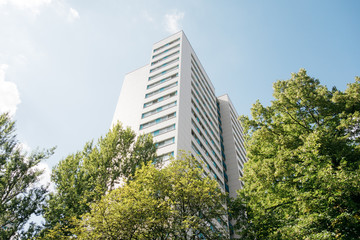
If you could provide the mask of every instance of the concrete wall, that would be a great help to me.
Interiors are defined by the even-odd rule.
[[[143,105],[143,100],[145,95],[145,91],[147,79],[147,74],[149,70],[149,65],[145,66],[127,74],[124,79],[120,94],[112,122],[112,126],[118,121],[122,122],[123,126],[127,126],[131,127],[134,131],[138,132],[139,128],[139,124],[141,116],[141,112]]]

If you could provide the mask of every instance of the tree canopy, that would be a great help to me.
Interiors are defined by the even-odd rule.
[[[154,162],[156,155],[156,149],[154,144],[150,135],[141,135],[136,138],[136,134],[129,128],[124,129],[119,122],[103,137],[100,138],[95,145],[91,142],[86,143],[82,151],[77,152],[68,156],[52,169],[52,180],[55,185],[55,192],[51,193],[44,209],[45,227],[41,235],[46,239],[60,239],[60,236],[64,236],[71,235],[70,230],[74,227],[72,222],[90,210],[90,204],[99,200],[106,193],[112,190],[122,182],[133,177],[137,168],[146,163],[150,162]]]
[[[24,150],[21,143],[16,139],[15,130],[15,122],[5,113],[0,115],[0,239],[8,239],[18,237],[21,230],[27,222],[32,214],[39,214],[43,202],[47,191],[46,186],[39,185],[39,178],[43,171],[36,167],[41,160],[46,159],[52,155],[54,149],[43,151],[34,152],[28,155]]]
[[[221,191],[216,180],[204,175],[204,171],[196,160],[188,156],[183,156],[161,169],[155,168],[153,164],[148,164],[136,172],[134,179],[123,186],[112,191],[99,201],[92,204],[90,213],[83,215],[74,234],[80,239],[200,239],[228,239],[227,223],[221,219],[226,219],[227,213],[224,207],[225,196]]]
[[[237,228],[240,235],[243,239],[357,239],[360,235],[360,144],[360,78],[356,78],[354,83],[348,84],[345,91],[339,91],[335,87],[330,90],[315,79],[308,76],[305,70],[301,69],[298,73],[292,74],[291,79],[284,81],[277,81],[274,85],[274,99],[269,106],[263,106],[258,100],[251,109],[252,119],[242,115],[241,119],[247,138],[247,152],[248,162],[245,166],[243,180],[246,186],[239,193],[239,197],[236,201],[234,216],[238,218]]]

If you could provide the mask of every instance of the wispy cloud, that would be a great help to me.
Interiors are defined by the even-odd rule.
[[[77,10],[76,10],[72,8],[69,9],[68,17],[69,18],[67,18],[69,22],[72,22],[77,19],[81,17],[80,16]]]
[[[79,12],[73,8],[69,6],[66,0],[0,0],[0,8],[8,7],[12,7],[18,10],[23,11],[27,13],[31,16],[36,16],[46,9],[51,11],[51,9],[55,9],[58,14],[66,19],[70,22],[72,22],[80,17]]]
[[[8,65],[6,64],[0,64],[0,111],[1,113],[5,112],[9,112],[11,114],[9,115],[14,115],[16,111],[17,107],[17,105],[21,102],[20,99],[19,92],[15,83],[7,81],[5,81],[5,76]]]
[[[3,5],[11,5],[17,8],[24,10],[28,10],[35,15],[39,14],[42,7],[51,3],[53,1],[51,0],[0,0],[0,6]]]
[[[180,31],[182,28],[181,22],[183,19],[185,14],[183,13],[185,12],[179,12],[175,11],[174,13],[168,14],[165,15],[165,30],[170,33],[174,33]]]

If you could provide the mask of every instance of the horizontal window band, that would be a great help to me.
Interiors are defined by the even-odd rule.
[[[166,50],[164,50],[164,51],[152,56],[152,60],[153,59],[164,54],[169,51],[174,49],[180,46],[180,44],[178,44]]]
[[[148,112],[146,112],[142,114],[142,118],[144,118],[148,117],[165,110],[168,109],[177,105],[177,101],[174,101],[174,102],[164,105],[153,110]]]
[[[177,38],[177,39],[163,45],[153,50],[154,53],[162,49],[175,43],[181,39],[179,38]]]
[[[174,59],[163,64],[157,67],[150,70],[150,74],[151,73],[167,66],[168,65],[173,63],[179,61],[179,58],[175,58],[177,59]]]
[[[175,74],[174,74],[170,76],[165,78],[153,83],[148,85],[147,88],[148,89],[150,89],[163,83],[172,80],[170,79],[175,79],[173,78],[178,77],[179,74],[177,73]]]
[[[166,95],[162,96],[161,97],[149,102],[145,103],[143,107],[143,108],[147,108],[148,107],[153,106],[153,105],[168,99],[172,97],[177,95],[177,91],[175,91],[171,93]]]
[[[179,68],[179,65],[177,65],[175,66],[163,71],[164,72],[161,72],[148,78],[148,81],[150,81],[156,78],[165,74],[173,71]]]
[[[168,114],[164,116],[160,117],[156,119],[145,123],[140,125],[140,130],[153,126],[160,123],[171,119],[176,117],[176,112],[174,112],[169,114]]]
[[[151,133],[153,136],[153,137],[169,132],[175,130],[175,124],[174,124],[167,126],[163,128],[156,130]]]
[[[169,58],[178,54],[179,54],[180,51],[179,50],[166,56],[162,58],[151,63],[151,67],[152,66],[165,60]]]
[[[157,94],[164,91],[169,89],[178,85],[178,82],[177,82],[170,84],[166,86],[156,90],[145,95],[145,98],[148,98]]]
[[[166,139],[162,141],[155,143],[155,147],[158,148],[164,147],[169,145],[175,143],[175,137],[171,137],[173,138]]]

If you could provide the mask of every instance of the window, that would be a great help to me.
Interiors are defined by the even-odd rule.
[[[203,112],[200,112],[195,103],[192,98],[191,102],[193,106],[196,110],[199,115],[201,116],[202,120],[203,120],[210,131],[215,138],[216,140],[217,138],[214,133],[211,129],[208,123],[205,119],[202,113]]]
[[[175,117],[176,116],[176,112],[174,112],[170,114],[164,116],[151,121],[140,125],[140,130],[144,129],[148,127],[152,126],[165,121]]]
[[[176,69],[178,69],[179,65],[177,65],[175,66],[163,71],[164,72],[161,72],[148,78],[148,81],[150,81],[160,76],[172,71]]]
[[[150,89],[160,84],[168,81],[172,79],[173,79],[178,76],[178,73],[177,73],[175,74],[174,74],[166,78],[162,79],[158,81],[148,85],[147,88],[148,89]]]
[[[163,161],[163,162],[168,160],[172,157],[174,157],[174,152],[170,152],[165,154],[164,154],[157,157],[155,161],[156,161],[156,162],[160,160]]]
[[[154,137],[165,133],[169,132],[173,130],[175,130],[175,124],[173,124],[171,125],[158,130],[154,131],[151,133]]]
[[[145,95],[145,98],[148,98],[157,94],[173,87],[177,86],[178,82],[174,82],[176,83],[173,83],[159,89],[149,93]]]
[[[175,58],[177,59],[174,59],[163,64],[157,67],[150,70],[150,74],[151,73],[164,67],[175,62],[179,61],[179,58]]]
[[[164,147],[174,143],[175,141],[175,137],[173,137],[168,139],[155,143],[155,146],[158,148]]]
[[[216,167],[219,171],[220,173],[221,171],[220,169],[210,155],[208,151],[207,151],[205,147],[197,136],[193,130],[191,130],[192,135],[195,139],[196,141],[204,151],[207,156],[210,157],[210,158]],[[216,159],[220,162],[218,163],[221,163],[220,159]]]
[[[165,105],[164,105],[153,110],[142,114],[142,118],[146,118],[147,117],[155,114],[159,112],[163,111],[172,107],[176,106],[176,101],[173,102]]]
[[[193,142],[192,140],[191,143],[192,148],[196,153],[201,160],[203,160],[203,161],[207,168],[213,175],[215,177],[215,175],[217,176],[215,172],[212,168],[208,162],[207,159],[205,159]],[[214,178],[216,179],[221,187],[224,188],[224,184],[219,178]],[[219,168],[215,168],[220,172],[218,173],[222,173],[220,169]]]
[[[207,86],[205,86],[208,92],[210,93],[210,90],[212,94],[210,95],[215,98],[215,94],[209,84],[209,82],[204,75],[195,59],[193,55],[191,55],[192,59],[192,62],[194,62],[197,68],[196,70],[198,73],[199,71],[201,75],[204,80],[204,82],[205,82]]]
[[[162,49],[175,43],[181,39],[179,38],[177,38],[177,39],[170,42],[161,46],[160,47],[153,50],[154,53]]]
[[[207,97],[211,104],[211,105],[214,109],[216,108],[214,104],[215,99],[215,95],[211,96],[211,94],[209,90],[206,86],[205,81],[200,77],[200,74],[195,66],[192,61],[191,72],[192,70],[192,75],[194,75],[196,79],[199,83],[201,86],[201,88],[205,93]]]
[[[160,102],[168,99],[172,97],[177,95],[177,91],[171,93],[156,99],[152,101],[148,102],[144,104],[144,108],[148,107]]]
[[[217,123],[216,119],[214,118],[213,113],[216,114],[212,111],[214,110],[211,108],[207,98],[206,99],[203,93],[196,80],[194,78],[192,73],[191,77],[192,79],[192,83],[191,83],[193,90],[196,92],[197,96],[196,98],[194,93],[192,93],[199,105],[201,103],[207,110],[212,120],[207,116],[207,117],[210,123],[212,121],[215,123]],[[200,102],[199,101],[198,99],[200,99]],[[193,84],[194,82],[195,84],[195,85]],[[195,86],[196,84],[196,88]],[[204,100],[205,98],[205,102]]]
[[[167,52],[176,48],[180,46],[180,44],[178,44],[166,50],[164,50],[164,51],[159,53],[155,55],[153,55],[152,59],[153,57],[153,59]]]
[[[151,63],[151,67],[152,66],[165,60],[173,56],[177,55],[180,51],[179,50],[166,56],[158,60]]]

